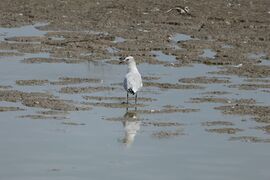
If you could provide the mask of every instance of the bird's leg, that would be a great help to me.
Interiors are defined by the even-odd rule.
[[[127,93],[127,105],[128,103],[128,91]]]
[[[137,92],[135,95],[135,104],[137,104]]]

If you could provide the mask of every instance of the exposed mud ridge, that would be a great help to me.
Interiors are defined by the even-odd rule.
[[[201,123],[203,127],[204,126],[233,126],[234,124],[234,123],[227,121],[209,121]]]
[[[23,54],[24,53],[34,53],[47,52],[44,50],[40,50],[42,49],[40,44],[32,43],[17,43],[7,42],[3,41],[5,42],[0,42],[0,49],[9,50],[7,51],[12,50],[16,50],[21,53]]]
[[[113,122],[117,122],[130,121],[140,121],[147,120],[147,119],[136,117],[131,117],[133,116],[128,117],[124,116],[125,117],[114,117],[106,118],[105,120]]]
[[[126,97],[117,97],[101,96],[83,96],[84,99],[89,100],[95,100],[99,101],[108,100],[125,101],[126,101]],[[148,102],[156,101],[156,99],[144,97],[139,97],[138,96],[137,101]],[[129,97],[130,102],[131,101],[133,101],[136,99],[133,97]]]
[[[270,116],[269,115],[267,116],[258,116],[253,118],[256,122],[263,123],[270,123]]]
[[[225,134],[236,134],[238,132],[243,131],[243,129],[235,128],[215,128],[211,129],[204,129],[208,132],[216,133]]]
[[[43,38],[45,37],[35,36],[30,36],[24,37],[17,36],[13,37],[5,38],[5,41],[7,41],[20,42],[24,43],[39,42],[40,42],[45,39]]]
[[[42,85],[49,83],[49,81],[47,80],[39,80],[33,79],[35,80],[17,80],[16,83],[17,85],[26,86]]]
[[[90,110],[92,108],[79,105],[75,105],[72,101],[68,101],[60,99],[57,98],[51,95],[46,93],[32,92],[31,93],[23,92],[15,90],[3,90],[5,91],[0,91],[0,101],[15,102],[20,102],[24,105],[30,107],[35,107],[49,109],[53,110],[70,111],[86,110]]]
[[[204,92],[200,94],[214,95],[220,95],[231,94],[231,92],[223,91],[206,91],[208,92]]]
[[[66,115],[70,113],[67,111],[62,111],[52,110],[48,110],[46,111],[39,111],[35,112],[38,114],[47,115]]]
[[[2,52],[0,50],[0,57],[4,57],[17,56],[21,56],[24,54],[17,52],[7,52],[9,51],[5,52],[6,51]]]
[[[85,123],[81,123],[70,121],[63,121],[65,122],[60,123],[64,125],[75,126],[80,126],[87,125]]]
[[[249,142],[256,143],[270,143],[270,139],[266,139],[258,137],[250,136],[239,136],[237,137],[232,137],[228,140],[235,141]]]
[[[75,94],[86,93],[90,93],[104,91],[112,91],[116,89],[117,88],[111,87],[93,87],[89,86],[87,87],[63,87],[60,89],[60,93]]]
[[[171,108],[169,109],[161,109],[153,110],[155,109],[149,110],[137,110],[138,114],[156,114],[171,113],[184,113],[197,112],[200,110],[198,109],[191,109],[187,108],[185,109],[175,108]]]
[[[142,79],[146,81],[158,80],[162,77],[152,76],[143,76]]]
[[[246,64],[248,65],[243,65],[242,67],[238,68],[229,66],[225,67],[225,70],[223,70],[216,72],[210,72],[213,74],[217,74],[232,75],[236,75],[244,77],[253,78],[262,78],[269,77],[270,75],[270,66],[260,65]]]
[[[85,102],[82,104],[94,106],[97,107],[95,106],[110,108],[127,108],[140,107],[144,107],[147,105],[141,104],[132,104],[128,103],[130,104],[124,103],[111,103],[99,102],[91,103],[89,102]]]
[[[28,64],[35,63],[58,63],[75,64],[85,62],[91,61],[87,59],[81,59],[65,58],[27,58],[21,61],[24,63],[30,63]]]
[[[165,83],[149,82],[144,82],[144,86],[147,87],[157,87],[161,89],[203,89],[204,87],[196,85],[188,84],[189,85],[183,84],[179,84]]]
[[[0,85],[0,90],[4,90],[12,88],[12,86],[6,86]]]
[[[258,122],[266,122],[270,123],[270,106],[265,106],[247,105],[243,105],[235,104],[237,105],[233,105],[225,106],[215,107],[215,109],[220,110],[225,114],[245,115],[249,115],[254,116],[255,120]]]
[[[230,88],[237,88],[241,90],[251,90],[264,89],[268,89],[270,88],[270,84],[235,84],[227,86]]]
[[[260,129],[264,131],[269,134],[270,134],[270,125],[268,125],[264,126],[256,127],[256,129]]]
[[[17,107],[10,107],[0,106],[0,112],[13,111],[19,111],[24,110],[24,109]]]
[[[270,79],[268,78],[264,79],[266,78],[248,78],[250,79],[245,79],[245,81],[250,82],[254,82],[259,83],[257,82],[266,83],[270,83]]]
[[[27,115],[17,116],[20,118],[35,119],[49,119],[56,120],[60,120],[69,119],[63,116],[58,116],[44,115],[39,115],[35,114],[33,115]]]
[[[73,84],[88,83],[99,83],[103,82],[99,79],[89,78],[82,78],[66,77],[59,77],[59,81],[50,82],[50,84],[57,85],[64,85]]]
[[[92,108],[88,106],[78,106],[71,104],[71,102],[59,99],[48,98],[44,98],[36,97],[34,98],[28,98],[23,100],[22,103],[24,105],[30,107],[35,107],[49,109],[53,110],[68,111],[74,111],[85,110],[89,110]]]
[[[153,133],[152,136],[155,138],[161,139],[166,138],[176,137],[177,136],[184,135],[186,134],[182,131],[184,130],[178,129],[174,131],[164,131],[166,130],[158,131]]]
[[[203,84],[216,83],[230,83],[230,82],[227,78],[213,77],[199,76],[201,77],[189,78],[185,78],[179,79],[179,82],[186,83],[199,83]]]
[[[151,125],[157,127],[163,127],[178,126],[183,126],[183,124],[176,122],[167,122],[163,121],[165,122],[158,121],[152,122],[154,121],[148,122],[150,121],[146,121],[141,123],[143,124],[141,125],[147,126]]]
[[[216,103],[233,104],[256,104],[256,100],[251,98],[252,99],[232,99],[224,98],[208,97],[203,97],[199,98],[190,98],[192,99],[188,102],[195,103],[203,103],[207,102]]]
[[[19,102],[29,98],[54,98],[54,96],[50,94],[46,93],[34,92],[29,93],[25,92],[23,92],[15,90],[0,90],[0,101],[15,102]]]

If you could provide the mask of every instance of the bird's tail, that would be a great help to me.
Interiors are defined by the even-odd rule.
[[[135,92],[131,89],[133,88],[130,88],[126,91],[129,91],[127,92],[133,95],[135,95]]]

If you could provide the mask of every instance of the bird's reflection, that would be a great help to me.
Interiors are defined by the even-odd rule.
[[[136,109],[134,110],[136,111],[130,111],[127,109],[125,114],[124,114],[122,123],[125,131],[124,137],[122,142],[128,147],[133,144],[136,135],[140,128],[141,121],[139,119]]]

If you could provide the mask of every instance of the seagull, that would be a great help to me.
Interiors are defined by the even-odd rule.
[[[141,89],[143,85],[142,83],[142,79],[140,74],[137,68],[136,63],[133,57],[131,56],[129,56],[123,59],[121,57],[120,61],[120,65],[122,63],[127,63],[128,65],[128,71],[124,79],[123,86],[124,88],[127,92],[127,103],[128,105],[128,100],[129,94],[135,95],[135,104],[137,104],[137,92]]]

